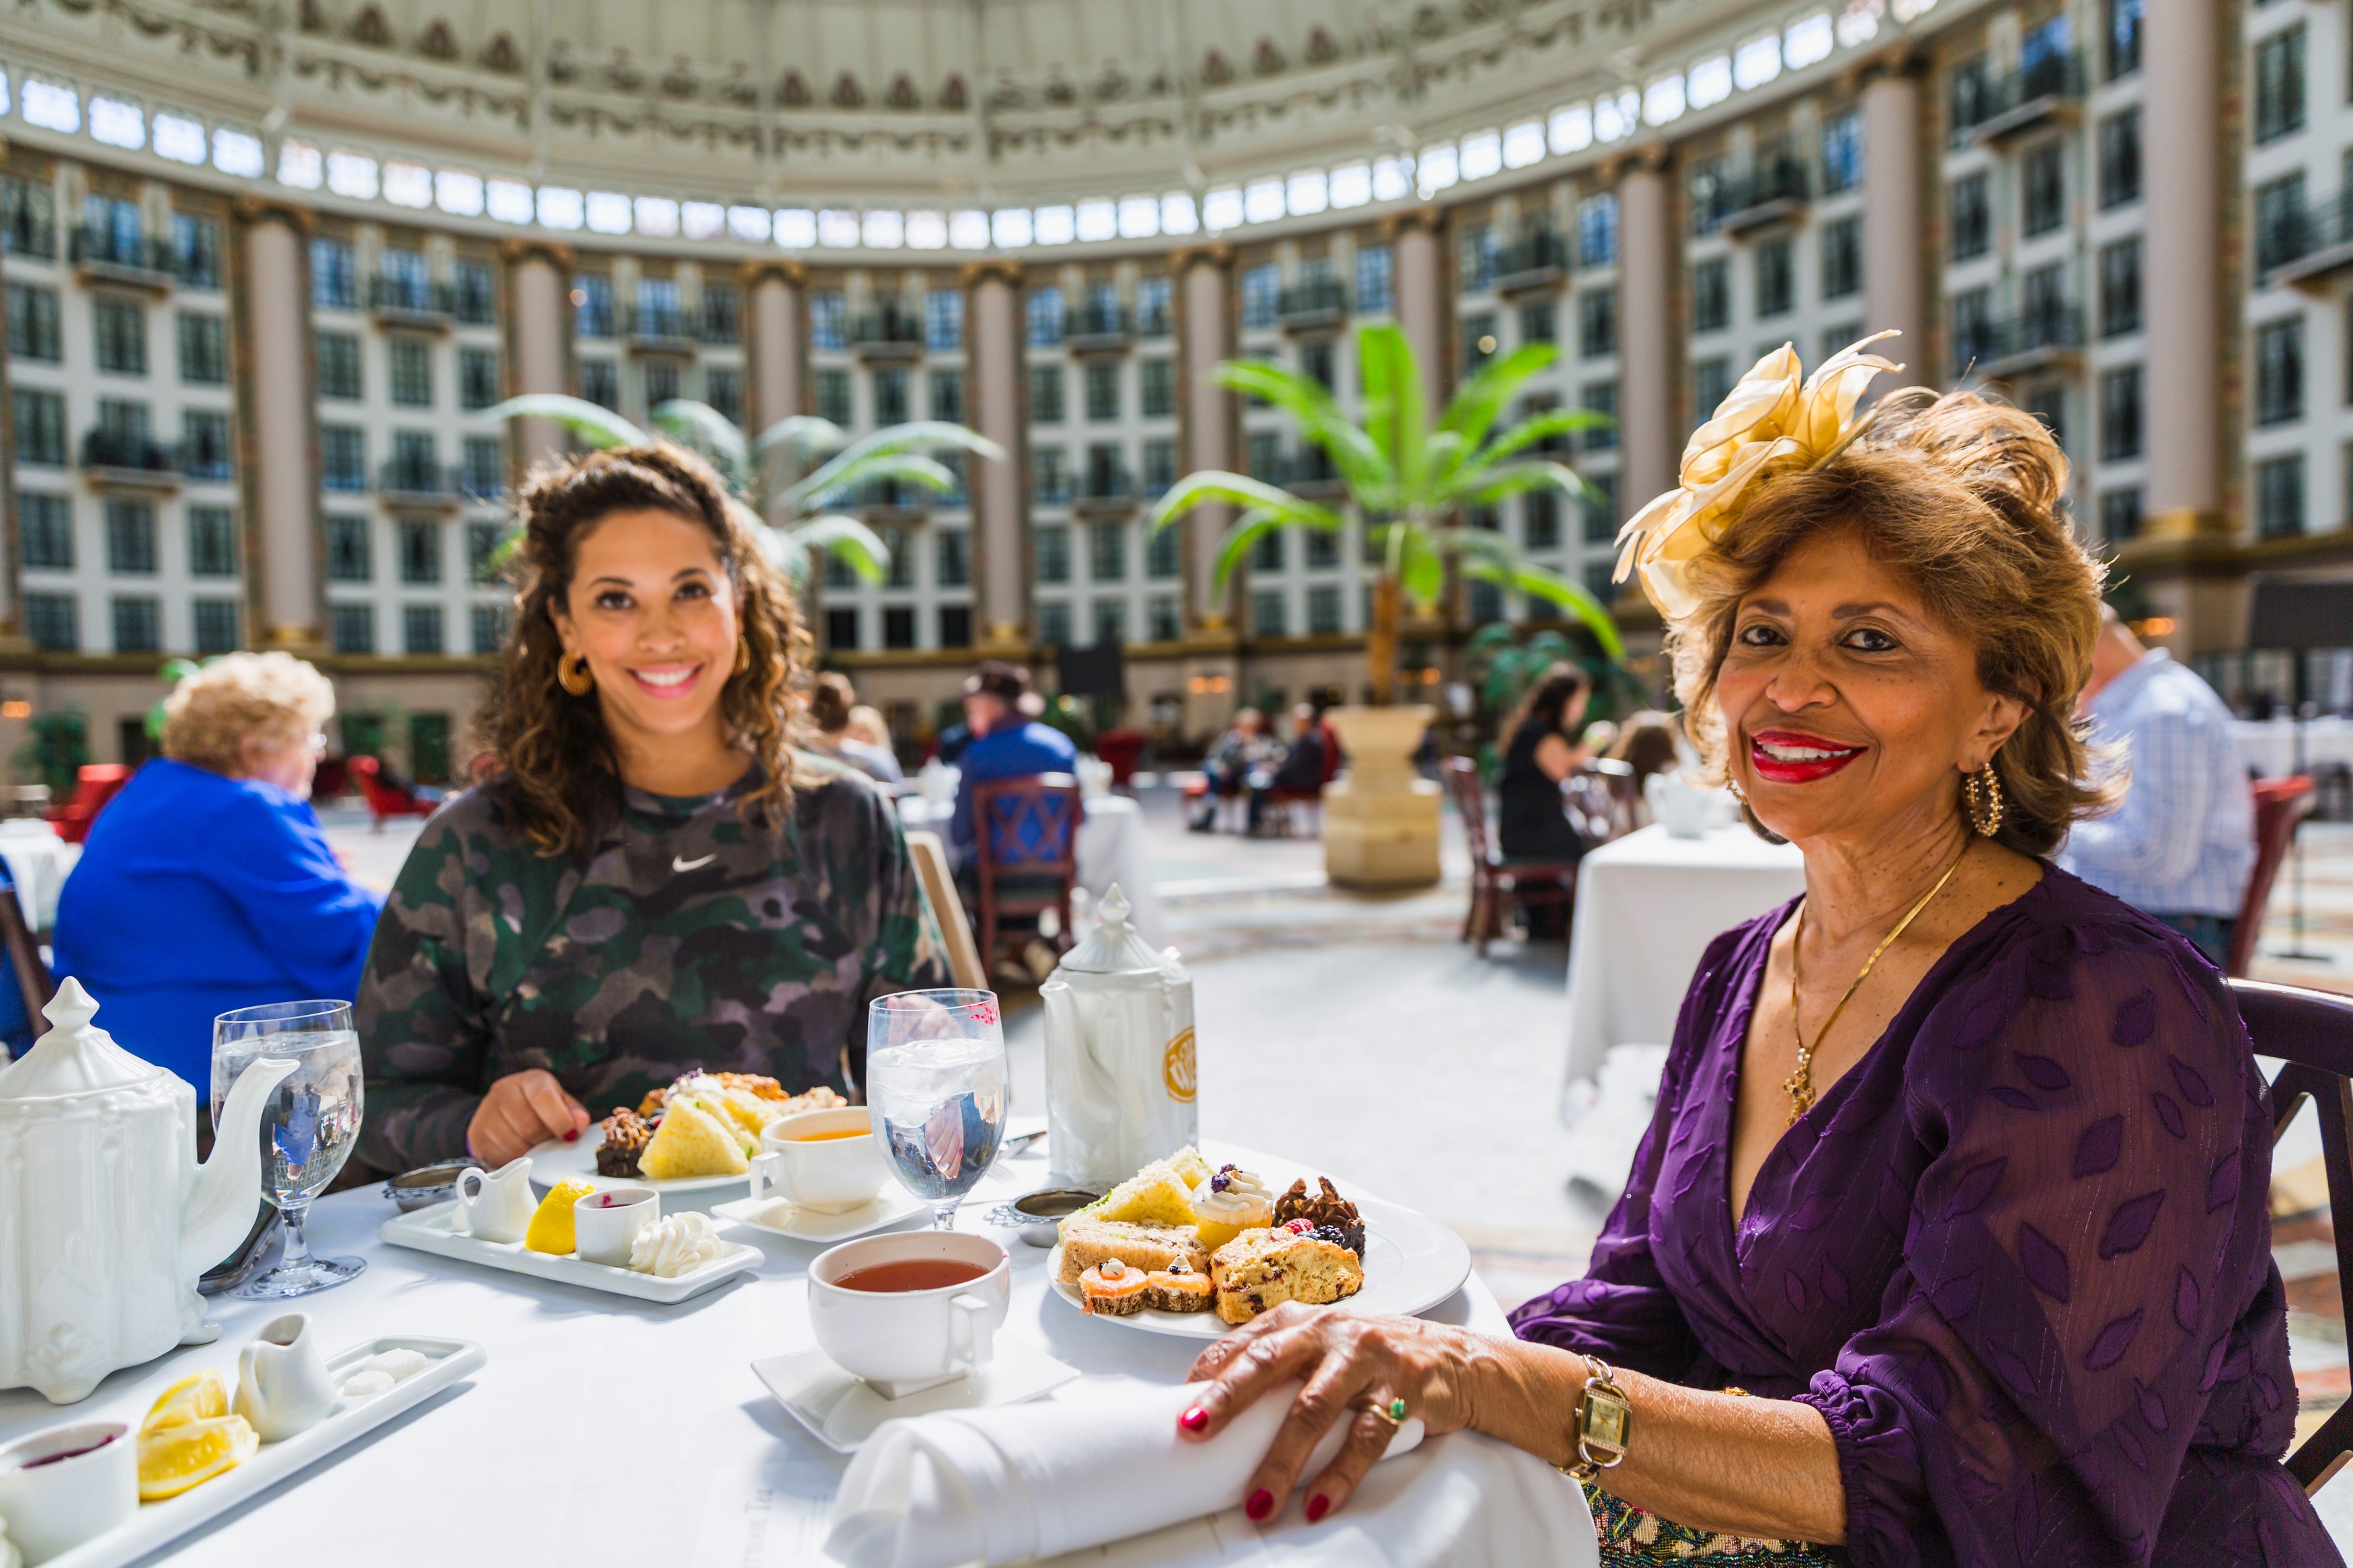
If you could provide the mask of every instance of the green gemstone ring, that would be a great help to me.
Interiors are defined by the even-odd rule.
[[[1402,1425],[1407,1415],[1407,1402],[1401,1397],[1395,1397],[1384,1406],[1373,1406],[1374,1413],[1395,1426]]]

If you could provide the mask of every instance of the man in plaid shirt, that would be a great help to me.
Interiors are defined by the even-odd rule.
[[[2206,682],[2163,650],[2147,648],[2105,604],[2103,634],[2094,650],[2093,675],[2082,700],[2098,742],[2117,746],[2131,777],[2122,802],[2113,814],[2076,824],[2058,859],[2065,868],[2181,931],[2220,967],[2225,963],[2255,854],[2249,776],[2235,742],[2232,712]]]

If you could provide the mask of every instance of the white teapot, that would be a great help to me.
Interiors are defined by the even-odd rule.
[[[1099,905],[1100,921],[1062,960],[1039,994],[1044,1004],[1050,1179],[1059,1186],[1103,1189],[1126,1178],[1144,1163],[1170,1155],[1198,1138],[1192,983],[1173,948],[1155,954],[1128,921],[1131,907],[1115,883]]]
[[[195,1094],[184,1079],[124,1050],[92,1022],[97,1005],[70,976],[44,1011],[53,1026],[24,1058],[0,1073],[0,1390],[30,1384],[57,1405],[80,1400],[111,1371],[148,1361],[180,1344],[207,1342],[218,1335],[195,1288],[201,1273],[234,1250],[251,1227],[261,1186],[259,1124],[267,1098],[298,1064],[282,1058],[259,1058],[239,1077],[226,1102],[211,1159],[195,1162]]]

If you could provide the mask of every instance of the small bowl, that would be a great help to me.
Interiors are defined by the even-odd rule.
[[[410,1212],[453,1199],[458,1176],[470,1165],[469,1161],[450,1161],[425,1166],[394,1176],[384,1184],[382,1195],[396,1202],[402,1212]]]
[[[1013,1201],[1011,1207],[1025,1218],[1018,1232],[1024,1242],[1034,1247],[1051,1247],[1059,1242],[1059,1221],[1093,1204],[1102,1194],[1079,1189],[1049,1189],[1032,1193]]]

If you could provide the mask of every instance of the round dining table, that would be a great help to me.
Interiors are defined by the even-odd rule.
[[[501,1568],[554,1563],[571,1568],[761,1568],[824,1563],[830,1506],[849,1461],[807,1433],[754,1374],[753,1361],[811,1348],[805,1272],[822,1247],[732,1225],[723,1234],[757,1244],[766,1256],[757,1269],[676,1305],[659,1306],[384,1244],[375,1232],[398,1212],[374,1186],[328,1195],[311,1208],[309,1232],[314,1252],[364,1258],[367,1270],[351,1284],[290,1301],[208,1300],[221,1338],[113,1373],[81,1405],[56,1408],[27,1388],[0,1393],[0,1443],[67,1420],[138,1419],[169,1384],[209,1366],[235,1384],[237,1351],[267,1321],[290,1310],[310,1314],[329,1354],[383,1335],[448,1335],[485,1346],[488,1362],[475,1373],[146,1559],[186,1568],[247,1568],[257,1561],[332,1562],[340,1568]],[[999,1160],[961,1209],[957,1227],[994,1236],[1014,1259],[1013,1300],[1005,1329],[1094,1380],[1178,1384],[1204,1343],[1086,1317],[1050,1289],[1046,1251],[986,1222],[1004,1199],[1049,1185],[1043,1142]],[[1238,1510],[1111,1548],[1122,1565],[1297,1562],[1276,1548],[1306,1530],[1297,1501],[1268,1527],[1246,1525]],[[1476,1275],[1426,1316],[1508,1336],[1497,1301]],[[1217,1158],[1275,1165],[1250,1151],[1211,1146]],[[1071,1555],[1103,1563],[1103,1551]]]

